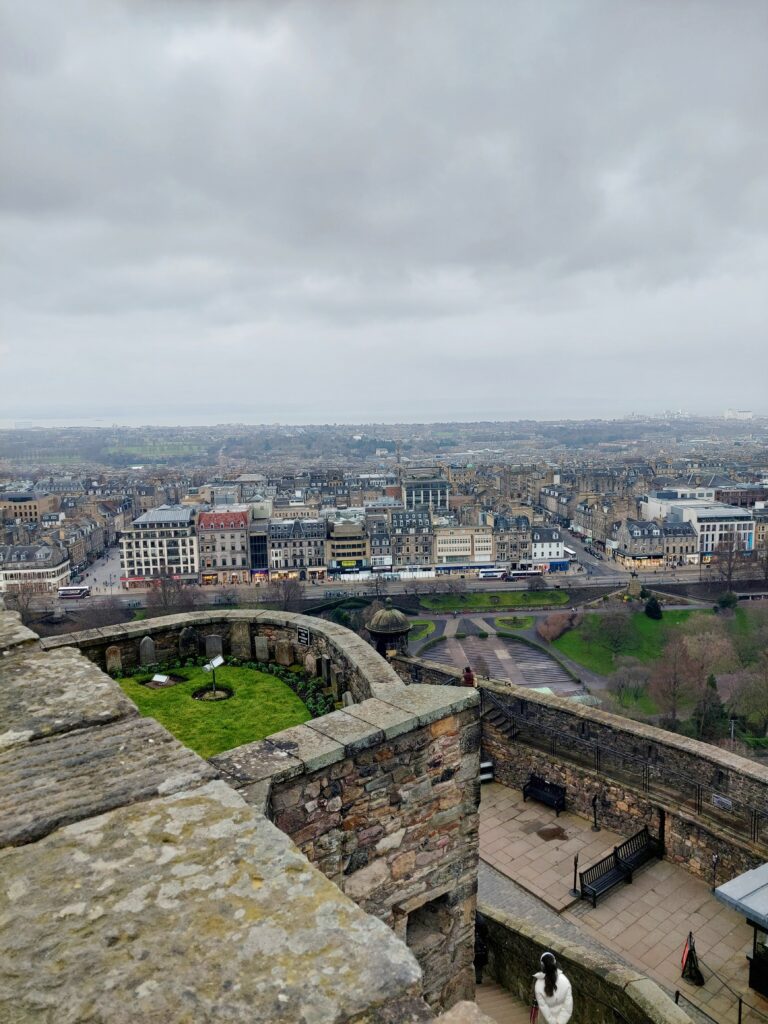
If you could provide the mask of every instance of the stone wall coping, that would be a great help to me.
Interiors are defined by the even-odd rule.
[[[509,682],[483,680],[478,683],[479,690],[485,689],[501,697],[524,700],[530,703],[548,706],[559,712],[565,712],[577,719],[582,719],[603,725],[611,730],[636,736],[643,741],[678,749],[694,756],[708,760],[714,765],[731,769],[768,786],[768,768],[733,753],[700,741],[673,733],[655,726],[635,721],[598,708],[583,705],[555,695],[533,692],[530,688]],[[423,659],[401,657],[396,660],[422,667],[426,670],[457,678],[461,676],[461,672]]]
[[[524,700],[531,703],[550,707],[559,712],[565,712],[577,719],[589,721],[601,725],[615,732],[633,735],[645,742],[676,749],[720,767],[728,768],[761,784],[768,785],[768,768],[733,753],[692,738],[684,737],[652,725],[634,721],[594,707],[588,707],[554,695],[533,692],[522,686],[483,680],[480,684],[480,690],[485,689],[501,697]]]
[[[6,953],[0,966],[0,1019],[17,1021],[54,1020],[64,1014],[68,1020],[94,1019],[115,1024],[143,1020],[179,1024],[192,1018],[234,1024],[257,1020],[288,1024],[298,1021],[377,1021],[409,1019],[386,1014],[403,999],[418,1007],[421,972],[413,955],[382,921],[365,913],[298,852],[290,839],[246,804],[242,797],[218,780],[197,789],[122,807],[65,827],[28,846],[0,851],[0,943]]]
[[[22,624],[21,615],[16,612],[4,610],[0,604],[0,651],[5,652],[19,645],[33,643],[38,639],[35,633]]]
[[[273,782],[285,781],[300,774],[328,766],[372,745],[462,711],[479,704],[479,694],[473,689],[458,690],[439,686],[415,685],[393,692],[387,701],[374,698],[272,735],[266,739],[243,745],[211,758],[211,763],[240,787],[271,778]]]
[[[0,663],[1,678],[0,695],[0,750],[43,737],[126,718],[138,717],[138,710],[117,684],[77,650],[64,649],[46,654],[31,646],[21,645],[5,656]]]
[[[621,990],[648,1018],[652,1024],[691,1024],[691,1019],[653,980],[620,962],[611,960],[588,948],[576,944],[570,939],[566,940],[539,924],[479,901],[478,910],[482,915],[512,932],[522,935],[540,949],[550,950],[566,964],[571,961],[590,973],[597,975],[607,984]]]
[[[214,610],[202,612],[192,612],[158,617],[40,639],[39,644],[44,651],[73,646],[85,648],[99,644],[107,644],[127,639],[141,640],[145,636],[152,637],[170,630],[193,626],[213,625],[217,623],[250,622],[281,628],[304,627],[323,640],[332,649],[339,649],[354,667],[368,681],[372,695],[386,697],[391,689],[401,689],[405,685],[393,668],[364,640],[345,627],[303,614],[270,610]]]

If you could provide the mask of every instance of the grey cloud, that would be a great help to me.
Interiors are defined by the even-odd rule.
[[[355,388],[371,388],[369,354],[385,350],[415,368],[417,379],[400,372],[397,393],[381,397],[381,415],[418,417],[430,385],[449,397],[457,416],[481,415],[489,401],[506,408],[510,387],[534,376],[543,358],[550,364],[548,397],[530,396],[520,414],[556,415],[570,407],[607,415],[636,404],[638,389],[617,393],[616,380],[645,379],[648,408],[671,406],[682,384],[710,407],[763,402],[764,356],[768,141],[763,126],[768,71],[764,57],[768,10],[762,2],[492,2],[479,4],[327,3],[43,2],[7,3],[0,102],[9,145],[1,154],[5,357],[3,374],[12,397],[30,366],[56,367],[58,384],[32,397],[45,409],[77,369],[97,392],[115,378],[164,393],[172,380],[197,401],[208,393],[199,366],[220,346],[248,378],[250,365],[279,372],[287,345],[295,367],[308,367],[302,409],[336,409],[334,363],[357,351],[366,365],[349,370]],[[748,380],[737,374],[738,359],[713,377],[707,364],[726,342],[753,364]],[[665,354],[681,375],[654,383],[637,350]],[[125,367],[132,351],[158,362],[152,375]],[[114,419],[130,397],[116,388]]]

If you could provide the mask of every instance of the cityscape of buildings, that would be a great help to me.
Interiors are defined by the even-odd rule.
[[[38,449],[32,455],[4,454],[0,497],[0,590],[51,593],[81,575],[110,549],[120,545],[120,571],[114,587],[143,590],[164,577],[200,586],[253,586],[287,578],[309,583],[333,579],[471,577],[492,569],[504,573],[559,573],[574,568],[576,554],[567,531],[599,559],[625,570],[711,568],[727,553],[730,576],[763,574],[768,526],[768,469],[760,421],[748,436],[686,438],[677,421],[666,438],[654,427],[567,424],[559,432],[544,424],[511,443],[509,425],[477,429],[488,446],[466,450],[468,425],[445,426],[402,429],[405,438],[386,443],[362,431],[346,430],[346,452],[339,428],[315,429],[311,465],[302,465],[294,449],[302,428],[283,428],[264,453],[264,433],[255,434],[259,457],[248,458],[246,437],[230,441],[235,452],[210,465],[159,463],[112,470],[89,459],[90,439],[77,472],[63,472],[44,462]],[[517,462],[521,449],[537,449],[535,458]],[[698,434],[701,424],[693,422],[688,432]]]

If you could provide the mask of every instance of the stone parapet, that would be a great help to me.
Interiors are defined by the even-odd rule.
[[[534,972],[540,969],[539,958],[545,950],[553,952],[573,987],[574,1010],[573,1021],[579,1024],[614,1024],[618,1018],[629,1024],[691,1024],[691,1019],[655,982],[621,962],[608,959],[591,949],[563,939],[544,926],[527,918],[518,917],[481,902],[478,907],[488,925],[489,974],[519,999],[527,1003],[531,1000]],[[617,1018],[614,1009],[622,1016]]]
[[[0,835],[7,846],[0,851],[0,1020],[18,1023],[73,1024],[86,1020],[115,1024],[138,1020],[176,1024],[194,1019],[222,1024],[326,1024],[418,1024],[433,1017],[422,996],[422,973],[414,956],[381,920],[364,912],[305,857],[262,813],[276,778],[283,784],[336,769],[347,750],[369,756],[364,733],[384,734],[349,714],[285,739],[287,751],[276,746],[248,759],[240,793],[210,775],[214,768],[183,747],[154,721],[141,718],[117,685],[68,643],[38,643],[18,626],[17,616],[0,611],[0,633],[7,645],[0,664]],[[399,713],[425,721],[435,714],[437,701],[426,697]],[[109,645],[115,637],[90,630],[85,642]],[[395,676],[391,692],[405,690]]]
[[[208,638],[220,638],[223,654],[245,660],[272,661],[288,664],[301,662],[310,667],[310,674],[322,676],[339,700],[346,691],[354,702],[387,695],[393,689],[404,685],[392,667],[364,640],[344,627],[324,620],[289,612],[238,610],[220,610],[166,616],[46,638],[39,642],[44,652],[75,646],[102,668],[107,668],[108,653],[123,670],[131,670],[141,663],[141,646],[146,637],[150,642],[145,647],[153,652],[157,662],[205,653]],[[300,637],[310,642],[300,644]]]
[[[212,762],[248,800],[265,801],[264,786],[272,770],[267,806],[275,824],[293,839],[305,855],[364,910],[382,919],[413,949],[423,969],[425,998],[437,1010],[473,994],[474,913],[478,857],[479,697],[474,690],[412,685],[394,690],[385,701],[378,697],[215,757]]]

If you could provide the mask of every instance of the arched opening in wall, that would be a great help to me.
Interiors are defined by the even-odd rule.
[[[450,951],[452,947],[452,935],[456,922],[455,914],[449,904],[449,894],[445,893],[413,910],[408,915],[406,929],[406,943],[418,961],[424,973],[425,979],[429,979],[440,973],[439,968],[446,959],[450,961]]]

